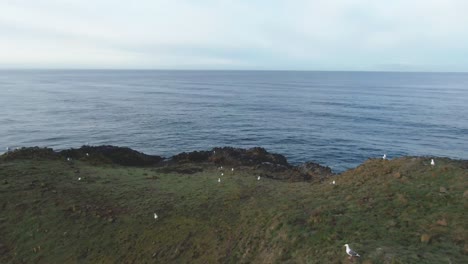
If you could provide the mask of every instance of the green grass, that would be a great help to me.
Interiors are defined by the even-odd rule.
[[[281,181],[264,178],[257,182],[256,171],[247,167],[239,167],[234,174],[226,171],[221,183],[216,182],[220,174],[215,165],[203,164],[177,165],[179,170],[196,166],[198,173],[182,174],[155,167],[127,167],[105,164],[93,164],[78,160],[71,164],[59,159],[0,160],[0,263],[72,263],[76,262],[115,263],[350,263],[343,246],[346,242],[363,256],[354,263],[468,263],[467,228],[467,208],[468,172],[461,162],[447,159],[436,159],[437,166],[431,167],[425,158],[401,158],[390,161],[370,160],[357,168],[335,176],[336,185],[330,185],[331,180],[319,183]],[[153,220],[153,211],[158,214],[159,220]],[[429,241],[421,242],[422,235]]]

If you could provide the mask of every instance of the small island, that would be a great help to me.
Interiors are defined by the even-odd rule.
[[[141,153],[128,148],[109,146],[82,146],[81,148],[58,151],[48,148],[21,148],[0,155],[0,263],[300,263],[462,263],[468,260],[468,237],[466,212],[468,199],[468,161],[433,157],[401,157],[389,160],[380,158],[368,160],[356,168],[337,174],[328,167],[312,162],[292,166],[283,155],[270,153],[261,147],[246,149],[225,147],[179,154],[169,158]],[[360,258],[349,260],[344,244],[348,244],[360,254]]]

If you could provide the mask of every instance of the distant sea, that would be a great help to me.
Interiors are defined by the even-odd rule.
[[[167,157],[183,151],[206,150],[216,146],[252,147],[261,146],[272,152],[283,154],[293,163],[312,161],[329,166],[337,172],[356,166],[369,158],[381,157],[385,152],[389,158],[410,155],[443,156],[468,159],[468,73],[401,73],[379,72],[311,72],[289,71],[172,71],[90,70],[1,70],[0,75],[0,153],[7,147],[40,146],[61,149],[80,146],[88,142],[92,145],[108,144],[129,147],[150,154],[159,154]]]

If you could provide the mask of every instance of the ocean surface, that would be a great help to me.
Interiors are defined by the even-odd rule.
[[[381,157],[385,152],[389,158],[405,155],[445,156],[468,159],[468,73],[409,73],[353,72],[241,71],[177,71],[23,70],[19,71],[3,70],[0,74],[0,153],[7,147],[44,146],[60,149],[78,147],[88,142],[92,145],[108,144],[129,147],[150,154],[169,156],[183,151],[206,150],[216,146],[252,147],[261,146],[270,151],[285,155],[291,163],[314,161],[331,167],[337,172],[354,167],[371,157]]]

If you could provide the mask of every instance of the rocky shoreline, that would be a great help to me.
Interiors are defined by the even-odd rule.
[[[280,154],[270,153],[265,148],[257,147],[247,149],[228,147],[217,147],[207,151],[203,151],[183,152],[168,158],[157,155],[150,155],[142,153],[126,147],[122,147],[107,145],[101,146],[83,146],[77,149],[68,149],[59,151],[55,151],[51,148],[27,147],[7,152],[1,157],[6,160],[23,159],[61,159],[80,160],[95,163],[104,163],[115,164],[125,166],[144,166],[165,167],[167,171],[172,169],[176,172],[178,166],[190,164],[195,165],[215,165],[221,167],[243,167],[257,170],[260,176],[279,180],[300,181],[321,181],[331,176],[335,175],[330,168],[311,161],[300,164],[296,166],[288,163],[286,157]]]

